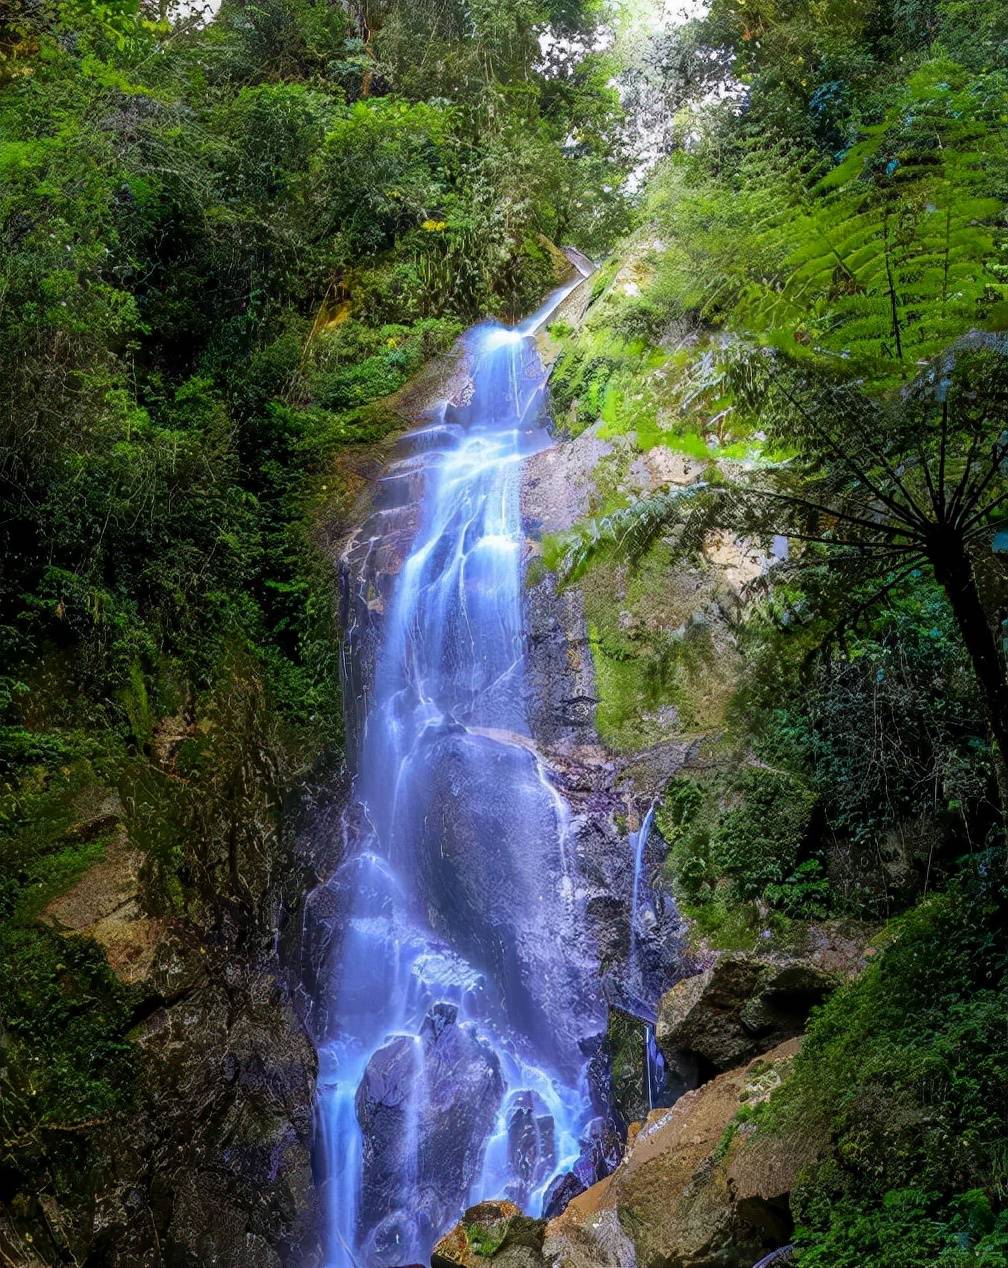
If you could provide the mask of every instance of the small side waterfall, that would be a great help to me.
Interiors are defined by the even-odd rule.
[[[410,438],[385,476],[385,500],[353,545],[360,607],[373,621],[348,620],[347,692],[370,690],[353,740],[355,777],[341,865],[311,900],[321,940],[315,986],[320,1072],[318,1137],[329,1268],[390,1268],[427,1259],[435,1239],[470,1201],[506,1195],[537,1214],[550,1179],[575,1164],[592,1111],[585,1077],[592,1038],[606,1025],[597,965],[587,942],[567,803],[554,786],[530,734],[526,706],[520,475],[523,458],[550,443],[542,424],[544,376],[531,334],[572,287],[566,288],[516,330],[485,324],[467,336],[472,394],[463,406],[441,405]],[[384,592],[370,571],[380,556],[388,566],[391,539],[401,544],[399,573]],[[362,672],[368,623],[374,626],[371,672]]]
[[[631,834],[630,842],[633,853],[633,879],[629,912],[628,978],[630,988],[637,995],[642,1006],[650,1013],[652,1006],[648,1003],[649,991],[646,983],[640,950],[642,920],[650,906],[650,893],[645,911],[641,911],[641,897],[642,885],[646,882],[645,871],[647,846],[650,838],[656,803],[652,802],[644,816],[637,831]]]
[[[630,844],[633,854],[633,877],[629,911],[629,940],[627,960],[627,1002],[642,1025],[643,1063],[647,1108],[653,1109],[674,1103],[684,1089],[683,1082],[670,1071],[656,1038],[657,1007],[660,989],[669,984],[667,978],[658,979],[646,962],[647,920],[659,923],[655,892],[646,874],[647,853],[652,831],[657,802],[652,802],[643,817],[639,829],[630,835]]]

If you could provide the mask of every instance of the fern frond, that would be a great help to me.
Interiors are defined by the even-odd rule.
[[[638,562],[664,533],[674,526],[689,523],[708,485],[702,481],[691,485],[666,487],[608,515],[592,518],[582,522],[556,542],[546,561],[554,567],[561,586],[575,583],[592,566],[606,559],[616,558],[632,563]],[[696,526],[694,522],[690,541],[695,536]]]

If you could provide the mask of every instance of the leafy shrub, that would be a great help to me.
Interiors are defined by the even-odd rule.
[[[807,845],[815,795],[792,774],[763,767],[743,765],[738,771],[702,782],[680,776],[665,790],[658,817],[658,827],[670,845],[668,866],[677,888],[692,902],[709,900],[720,883],[726,883],[732,900],[738,904],[760,900],[791,914],[814,914],[825,897],[819,860],[807,859],[799,865],[799,855]]]
[[[745,768],[729,781],[726,807],[719,814],[711,836],[711,862],[716,873],[730,878],[735,896],[743,902],[767,895],[771,886],[780,887],[792,873],[808,829],[815,798],[796,778],[784,772],[757,767]]]
[[[824,1157],[793,1194],[800,1264],[881,1268],[938,1264],[999,1264],[1004,1262],[1003,1184],[1008,1145],[1008,1059],[1003,1041],[1008,995],[1008,947],[1005,918],[1008,905],[998,864],[991,856],[976,863],[951,889],[891,923],[886,943],[861,976],[841,989],[816,1013],[790,1080],[769,1102],[767,1130],[793,1129],[820,1143]]]
[[[4,1142],[0,1147],[0,1162],[15,1163],[19,1149],[39,1149],[42,1129],[70,1132],[105,1118],[129,1102],[133,1085],[133,1050],[125,1038],[129,1023],[130,992],[114,979],[99,948],[87,939],[63,936],[38,927],[0,926],[0,968],[6,985],[0,1003],[0,1072],[5,1084]]]
[[[819,797],[831,857],[830,881],[836,906],[854,915],[883,914],[907,903],[928,882],[949,874],[959,854],[983,846],[997,819],[992,802],[993,769],[976,686],[949,607],[936,589],[921,578],[854,632],[843,631],[839,645],[831,641],[819,652],[816,643],[853,601],[849,593],[833,595],[827,575],[824,588],[802,596],[779,594],[775,600],[777,618],[792,602],[821,604],[823,624],[799,634],[766,611],[754,612],[745,633],[748,672],[733,707],[736,722],[766,761],[800,771]]]

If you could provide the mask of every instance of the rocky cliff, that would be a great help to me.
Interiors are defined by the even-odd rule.
[[[86,938],[99,944],[131,1008],[129,1062],[133,1078],[118,1107],[87,1121],[41,1123],[30,1138],[20,1141],[19,1165],[36,1169],[36,1192],[0,1190],[0,1263],[21,1267],[84,1262],[118,1268],[219,1265],[223,1268],[277,1268],[286,1263],[312,1263],[317,1243],[310,1157],[316,1056],[292,1005],[277,938],[263,932],[283,928],[306,864],[276,827],[264,827],[263,852],[235,855],[235,878],[252,913],[239,938],[228,936],[217,910],[189,916],[153,915],[149,858],[131,844],[126,827],[135,808],[107,789],[101,809],[111,839],[102,856],[39,916],[67,941],[67,956]],[[6,1068],[4,1128],[29,1119],[31,1086]],[[170,745],[159,754],[165,772],[175,772]]]

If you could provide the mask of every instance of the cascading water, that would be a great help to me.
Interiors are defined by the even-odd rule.
[[[646,922],[649,918],[656,926],[660,920],[655,903],[655,893],[646,875],[646,861],[657,802],[652,802],[637,829],[629,838],[633,856],[633,877],[629,910],[629,936],[626,993],[628,1006],[641,1021],[646,1100],[649,1109],[672,1104],[684,1090],[684,1084],[669,1071],[664,1055],[657,1043],[655,1026],[658,1000],[661,988],[668,985],[668,979],[650,970],[645,962]]]
[[[360,634],[351,621],[347,656],[351,691],[371,685],[356,746],[355,779],[341,866],[314,897],[330,935],[320,976],[318,1137],[329,1268],[389,1268],[421,1261],[469,1201],[507,1195],[537,1214],[550,1179],[576,1162],[591,1114],[586,1073],[589,1038],[605,1027],[597,966],[584,948],[583,913],[567,803],[554,787],[530,734],[526,704],[520,473],[525,456],[550,444],[542,424],[544,375],[531,334],[567,293],[569,286],[517,330],[486,324],[467,336],[472,392],[464,406],[439,406],[386,474],[387,504],[355,545],[358,556],[389,551],[388,536],[407,536],[408,549],[388,593],[380,593],[364,568],[360,606],[377,619],[379,632],[370,674],[359,672]],[[420,523],[400,527],[420,483]]]
[[[646,853],[655,810],[655,802],[648,809],[637,831],[631,834],[630,840],[634,858],[633,869],[633,880],[629,913],[628,980],[631,991],[635,992],[639,1001],[650,1013],[651,1005],[648,1001],[649,994],[640,953],[641,935],[641,925],[647,910],[642,911],[641,897],[642,885],[646,883],[645,871]],[[646,896],[647,904],[651,904],[651,896],[649,892]]]

